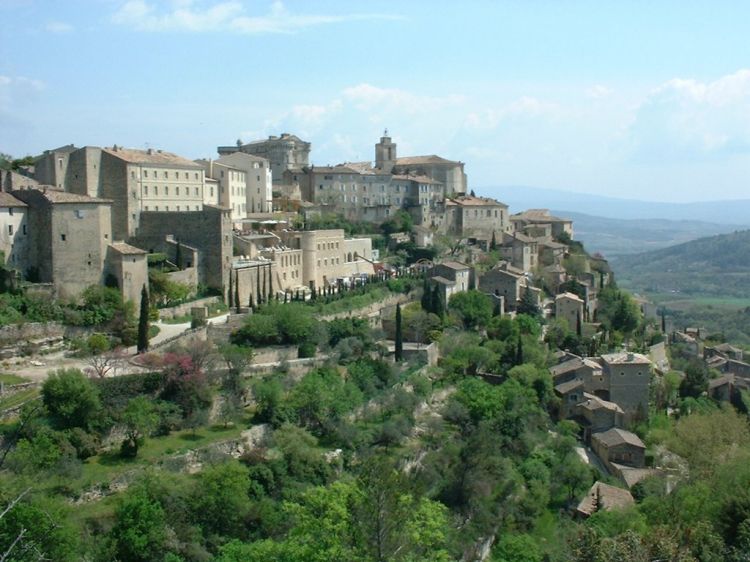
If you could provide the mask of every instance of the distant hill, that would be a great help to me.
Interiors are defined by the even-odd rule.
[[[620,283],[627,287],[644,292],[682,294],[689,296],[735,297],[750,298],[750,229],[726,234],[703,238],[659,250],[636,254],[619,256],[610,262]]]
[[[643,219],[617,219],[561,210],[552,210],[553,214],[569,217],[574,221],[574,237],[585,244],[588,251],[601,253],[608,258],[626,254],[632,254],[669,247],[703,237],[728,233],[744,228],[738,225],[725,225],[700,221],[689,220]]]
[[[750,226],[750,199],[685,203],[653,202],[611,197],[525,186],[487,186],[475,188],[478,194],[495,197],[509,205],[512,213],[531,208],[546,208],[620,219],[658,219],[702,221],[721,224]]]

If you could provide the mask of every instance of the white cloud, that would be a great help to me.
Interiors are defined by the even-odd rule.
[[[611,96],[614,92],[614,90],[606,86],[598,84],[591,87],[586,90],[586,97],[593,99],[600,99],[605,98]]]
[[[14,76],[0,75],[0,111],[5,112],[10,112],[25,103],[34,99],[39,92],[43,90],[45,86],[42,81],[22,76]]]
[[[743,69],[713,81],[703,82],[693,79],[672,79],[654,89],[638,107],[634,118],[628,129],[628,139],[633,154],[640,159],[681,159],[710,158],[750,152],[750,70]]]
[[[208,4],[191,0],[172,0],[170,8],[165,10],[157,8],[158,4],[143,0],[127,0],[111,18],[116,23],[131,27],[141,31],[171,31],[208,32],[222,30],[245,34],[284,33],[293,33],[309,27],[359,20],[393,20],[402,18],[396,15],[369,13],[339,14],[331,15],[297,14],[290,12],[280,0],[275,0],[266,15],[253,15],[246,13],[244,6],[240,2],[233,0],[220,1]]]
[[[44,27],[45,30],[51,33],[62,34],[66,34],[72,32],[74,28],[71,24],[65,22],[57,21],[49,21]]]
[[[490,108],[479,111],[472,112],[467,115],[465,124],[468,129],[495,129],[502,123],[512,119],[523,118],[534,118],[542,116],[553,118],[557,117],[559,113],[559,105],[552,103],[543,101],[533,97],[523,96],[499,108]]]
[[[464,96],[452,95],[441,97],[421,95],[398,89],[376,87],[365,82],[345,89],[342,94],[343,98],[359,109],[365,111],[391,111],[396,110],[410,114],[436,111],[451,106],[457,106],[465,101]]]

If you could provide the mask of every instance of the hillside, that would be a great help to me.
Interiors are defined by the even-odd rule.
[[[746,230],[715,236],[702,238],[667,248],[616,258],[611,263],[622,285],[642,292],[682,294],[692,297],[700,296],[726,298],[730,297],[747,298],[749,294],[750,280],[750,231]]]
[[[526,186],[479,186],[475,188],[478,193],[495,197],[509,205],[513,213],[529,208],[540,207],[554,209],[561,209],[561,212],[577,212],[620,219],[656,219],[704,221],[726,225],[750,225],[750,199],[705,201],[682,203],[659,202],[602,196],[598,195]]]
[[[574,222],[575,238],[584,243],[589,252],[600,252],[609,259],[619,255],[641,253],[645,251],[656,250],[679,244],[703,237],[729,233],[744,227],[691,220],[641,219],[617,219],[561,210],[553,210],[553,214],[571,218]]]

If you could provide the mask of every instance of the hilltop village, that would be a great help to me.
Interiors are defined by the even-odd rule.
[[[576,239],[573,222],[543,209],[517,210],[471,189],[464,163],[434,155],[402,156],[386,130],[374,147],[374,161],[311,164],[312,145],[290,133],[216,148],[218,157],[192,160],[164,150],[66,145],[5,166],[0,172],[0,410],[2,420],[0,478],[20,495],[0,497],[6,504],[23,498],[22,479],[35,474],[37,491],[56,506],[53,517],[40,524],[41,500],[26,504],[25,516],[6,528],[0,515],[0,552],[19,543],[50,559],[133,560],[647,560],[714,560],[698,553],[714,547],[719,560],[734,560],[750,542],[750,521],[738,507],[733,521],[715,528],[691,511],[682,527],[656,505],[669,496],[678,512],[699,476],[702,487],[718,477],[695,440],[730,427],[739,434],[710,444],[713,454],[729,462],[750,437],[736,422],[747,411],[750,370],[742,351],[690,327],[676,327],[650,303],[621,291],[604,256],[590,255]],[[713,407],[711,430],[689,425]],[[686,532],[698,519],[704,536]],[[72,505],[77,518],[59,523]],[[653,536],[645,521],[663,529]],[[717,492],[721,507],[732,499]]]

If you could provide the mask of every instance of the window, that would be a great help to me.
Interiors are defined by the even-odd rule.
[[[61,158],[58,159],[59,168],[62,169],[63,167],[63,159]]]
[[[149,211],[149,207],[147,206],[145,206],[144,209],[145,211]]]
[[[176,209],[179,213],[180,210],[180,207],[181,206],[177,205],[176,208]]]
[[[176,195],[179,196],[180,194],[180,189],[178,185],[176,188]]]
[[[144,195],[148,195],[148,186],[144,186]]]
[[[220,178],[224,178],[224,170],[221,170],[220,173]]]
[[[143,176],[144,178],[148,178],[148,171],[146,170],[143,171]]]
[[[75,216],[77,219],[81,219],[84,218],[84,214],[82,210],[78,209],[74,211]]]
[[[12,225],[8,225],[8,232],[10,236],[12,236],[14,232],[14,226]]]
[[[159,206],[157,206],[159,205],[155,206],[155,211],[159,211]]]
[[[27,233],[27,225],[24,224],[22,227],[22,231],[23,235],[26,235]]]
[[[258,183],[260,181],[260,177],[258,174],[257,179]],[[296,177],[295,175],[295,179],[296,181]]]
[[[184,173],[186,181],[188,178],[189,180],[189,174],[190,173],[186,172]]]
[[[213,197],[214,195],[214,189],[213,185],[210,189],[210,196]]]
[[[199,188],[197,187],[196,186],[194,190],[195,196],[199,196]]]
[[[165,209],[168,213],[169,210],[169,206],[167,205]]]
[[[169,187],[167,186],[165,186],[165,195],[169,195]]]
[[[66,241],[66,234],[61,234],[61,239],[62,241]]]
[[[131,179],[135,179],[135,171],[131,170]]]
[[[154,195],[158,195],[158,186],[154,186]]]
[[[198,180],[199,178],[199,174],[197,171],[195,174],[195,179]]]
[[[105,233],[104,236],[105,239],[108,239],[109,238],[109,234]]]
[[[166,179],[168,178],[168,171],[164,171],[163,177]]]
[[[8,211],[11,216],[14,214],[14,211],[12,207],[9,207]]]

